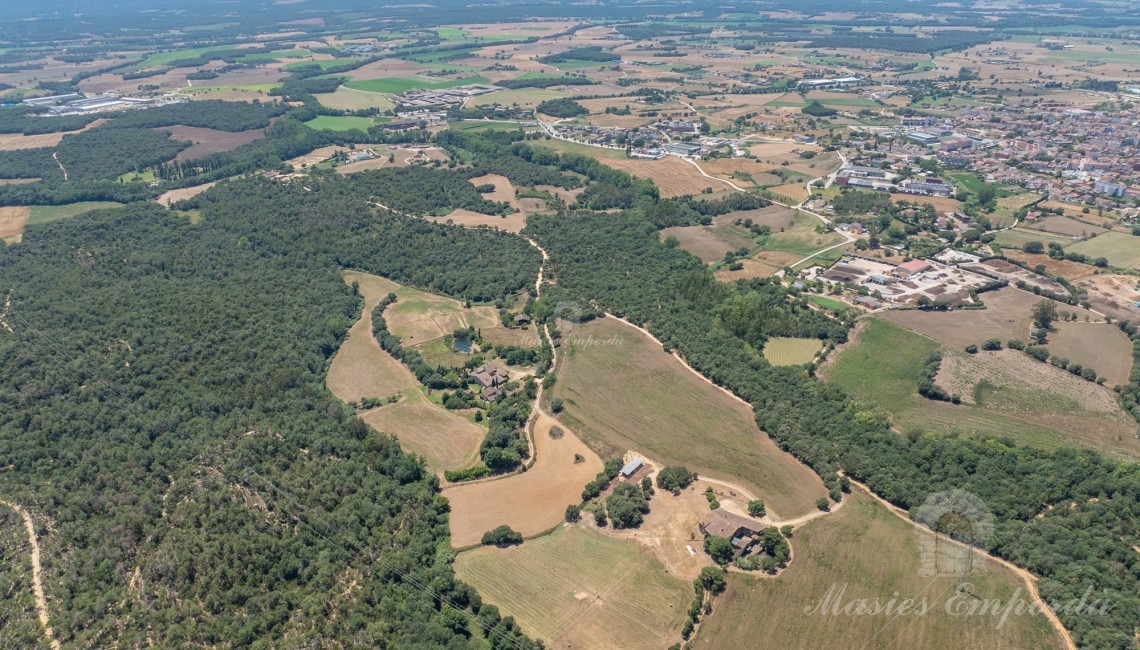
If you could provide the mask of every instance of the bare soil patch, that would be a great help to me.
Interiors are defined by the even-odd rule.
[[[982,310],[959,310],[947,312],[927,312],[916,310],[892,310],[882,315],[884,319],[950,346],[956,349],[962,349],[969,344],[979,344],[987,338],[998,338],[1004,341],[1014,338],[1027,342],[1030,332],[1032,306],[1044,298],[1012,287],[1007,287],[999,290],[985,293],[981,296],[987,308]],[[1086,310],[1058,303],[1058,309],[1075,312],[1083,319],[1086,314],[1096,321],[1100,319]]]
[[[458,225],[469,228],[487,226],[513,232],[519,232],[525,227],[526,215],[522,212],[518,212],[505,216],[483,214],[464,209],[457,209],[447,215],[440,217],[432,217],[428,220]]]
[[[162,127],[155,130],[170,131],[172,139],[192,142],[193,146],[183,150],[176,156],[175,161],[186,161],[204,157],[214,153],[231,151],[241,146],[255,141],[265,136],[264,128],[238,132],[228,132],[207,128],[191,127],[179,125],[171,127]]]
[[[1140,278],[1116,274],[1109,275],[1096,275],[1085,278],[1075,283],[1080,287],[1089,291],[1089,299],[1094,309],[1107,313],[1117,318],[1128,319],[1135,319],[1140,317],[1140,286]]]
[[[790,202],[798,204],[808,199],[809,195],[804,182],[796,182],[775,186],[768,189],[790,200]]]
[[[1047,347],[1051,353],[1068,359],[1072,362],[1094,369],[1100,377],[1106,377],[1106,386],[1110,387],[1127,384],[1133,364],[1132,353],[1132,343],[1125,333],[1114,325],[1105,323],[1088,323],[1071,321],[1055,323],[1055,331],[1050,335]],[[1083,382],[1088,390],[1088,382]]]
[[[1091,265],[1067,260],[1056,260],[1044,254],[1029,254],[1017,249],[1010,248],[1003,251],[1004,255],[1009,258],[1027,264],[1032,268],[1039,264],[1044,265],[1046,271],[1070,281],[1089,276],[1094,274],[1098,268]]]
[[[9,207],[0,207],[0,239],[21,235],[27,223],[30,213],[30,208],[26,206],[13,206]]]
[[[774,232],[780,232],[792,225],[795,215],[795,211],[780,205],[772,205],[767,207],[754,210],[738,211],[714,217],[713,223],[718,225],[724,223],[732,223],[738,220],[751,219],[755,224],[768,226]]]
[[[626,158],[597,158],[604,164],[639,177],[652,180],[659,189],[662,197],[669,198],[686,195],[698,195],[707,187],[715,190],[732,189],[726,183],[701,176],[699,171],[690,164],[676,157],[670,156],[659,160],[630,159]]]
[[[355,402],[367,397],[383,399],[401,393],[406,393],[416,388],[418,383],[414,375],[401,363],[382,350],[372,334],[372,311],[383,297],[400,286],[381,277],[353,271],[344,272],[345,283],[358,282],[360,291],[366,301],[360,318],[350,329],[348,335],[331,362],[326,378],[326,383],[332,393],[345,402]]]
[[[158,197],[157,202],[169,208],[174,203],[181,200],[188,199],[208,190],[218,182],[214,181],[199,185],[167,191]]]
[[[443,491],[443,496],[449,499],[452,511],[449,520],[453,547],[459,548],[479,543],[483,533],[505,523],[525,535],[533,535],[551,528],[563,520],[566,506],[580,502],[582,489],[603,467],[601,459],[574,435],[564,435],[557,439],[551,438],[548,431],[559,422],[541,413],[534,426],[535,463],[529,470],[506,478],[450,487]],[[575,454],[584,458],[582,462],[575,462]]]

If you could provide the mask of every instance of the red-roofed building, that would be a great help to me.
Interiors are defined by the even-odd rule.
[[[912,260],[899,265],[895,270],[896,275],[904,276],[904,277],[927,271],[931,268],[931,264],[923,260]]]

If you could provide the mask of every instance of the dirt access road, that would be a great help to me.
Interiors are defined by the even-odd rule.
[[[54,639],[54,633],[50,624],[50,620],[42,578],[42,568],[40,556],[40,548],[36,537],[34,523],[27,511],[17,504],[0,499],[0,505],[7,506],[20,515],[23,520],[31,549],[32,577],[32,583],[36,609],[40,622],[44,629],[44,635],[54,650],[59,650],[61,646],[58,640]]]

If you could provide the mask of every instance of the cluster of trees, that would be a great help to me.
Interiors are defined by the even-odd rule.
[[[117,127],[154,128],[180,125],[192,127],[208,128],[229,132],[237,132],[268,127],[273,118],[283,115],[289,108],[287,104],[272,102],[233,102],[218,100],[196,100],[188,102],[125,112],[111,121],[108,126]]]
[[[547,88],[555,86],[573,86],[590,85],[598,83],[582,76],[553,76],[549,77],[528,77],[506,80],[495,83],[502,87],[510,89],[533,88]]]
[[[643,521],[643,516],[649,512],[649,500],[652,495],[652,486],[647,486],[648,490],[636,484],[626,482],[616,486],[606,500],[606,509],[609,517],[614,527],[620,529],[638,527]]]
[[[570,118],[588,114],[589,110],[574,100],[567,98],[561,98],[543,101],[535,108],[538,112],[555,117],[562,118]]]
[[[603,62],[620,61],[622,57],[618,54],[604,50],[599,46],[588,46],[586,47],[574,48],[564,51],[537,58],[538,62],[549,64],[563,63],[569,61],[584,61]]]
[[[755,553],[737,558],[733,563],[737,567],[748,571],[759,570],[771,573],[780,568],[785,567],[790,557],[790,546],[782,533],[775,526],[760,530],[759,539]]]
[[[80,130],[99,117],[94,115],[84,115],[49,117],[41,115],[46,109],[39,109],[27,106],[5,107],[0,113],[0,133],[12,134],[35,135]]]
[[[529,378],[522,389],[489,406],[487,419],[489,427],[488,432],[480,447],[480,455],[483,462],[493,473],[502,473],[516,470],[529,456],[529,450],[524,430],[537,390],[533,378]]]
[[[674,495],[679,495],[681,491],[689,486],[698,478],[696,473],[689,470],[685,467],[681,466],[668,466],[659,471],[657,477],[657,488],[671,492]]]
[[[539,647],[453,576],[448,555],[437,553],[448,537],[446,500],[439,499],[437,480],[391,437],[370,430],[325,389],[323,372],[359,309],[358,297],[340,279],[344,249],[362,247],[354,266],[412,284],[419,275],[447,286],[484,285],[495,295],[508,295],[534,279],[535,259],[522,284],[470,277],[484,271],[461,260],[445,261],[412,251],[473,247],[509,258],[514,240],[440,227],[408,229],[397,219],[374,215],[335,186],[327,194],[251,177],[200,202],[205,218],[197,225],[152,203],[42,225],[20,246],[0,250],[0,284],[12,297],[14,335],[0,333],[0,446],[7,470],[0,474],[0,492],[53,524],[42,540],[55,563],[51,576],[56,638],[66,645],[253,645],[273,638],[308,644],[473,648],[535,648]],[[128,586],[135,566],[146,576],[146,606],[125,617],[120,605],[138,596]],[[346,574],[356,578],[356,595],[326,609],[327,594],[344,591]]]
[[[7,152],[0,159],[0,178],[30,178],[61,179],[66,178],[80,180],[113,179],[127,172],[144,170],[174,158],[181,150],[189,147],[190,143],[171,139],[169,133],[145,128],[116,128],[109,124],[102,127],[65,135],[57,147],[32,149]]]
[[[801,113],[815,117],[827,117],[836,115],[838,111],[834,109],[824,106],[817,101],[813,100],[806,105],[801,109]]]
[[[380,204],[394,211],[414,215],[445,215],[458,207],[485,214],[508,214],[513,210],[508,203],[488,201],[467,179],[466,175],[457,171],[419,166],[371,170],[361,173],[359,182]]]
[[[941,366],[942,356],[940,352],[935,351],[926,358],[920,373],[920,379],[918,385],[918,394],[932,400],[960,403],[960,396],[952,395],[942,387],[935,384],[935,378]]]
[[[484,533],[481,539],[481,544],[491,546],[506,547],[523,543],[523,538],[522,534],[512,529],[507,525],[500,525],[494,529]]]
[[[531,217],[527,230],[548,252],[559,282],[544,293],[543,299],[595,305],[648,328],[670,350],[678,350],[694,368],[754,405],[758,425],[785,449],[814,468],[831,488],[836,486],[839,468],[903,509],[920,505],[931,492],[952,488],[968,490],[980,496],[994,514],[996,528],[987,549],[1040,575],[1042,592],[1052,599],[1078,598],[1090,584],[1121,606],[1104,616],[1068,611],[1059,615],[1084,647],[1119,647],[1128,643],[1140,617],[1140,584],[1131,568],[1140,567],[1140,559],[1117,540],[1140,536],[1140,471],[1089,450],[1044,450],[1016,446],[1010,441],[899,435],[891,430],[888,417],[858,404],[834,386],[815,381],[801,369],[769,366],[716,318],[720,290],[691,290],[717,284],[698,259],[658,243],[655,227],[632,209],[621,216],[578,216],[572,219]],[[1045,508],[1055,503],[1076,503],[1074,508]],[[738,294],[740,284],[726,289]]]
[[[892,202],[890,195],[886,193],[855,190],[846,190],[831,200],[831,204],[836,214],[840,215],[857,214],[868,214],[877,213],[891,206]]]

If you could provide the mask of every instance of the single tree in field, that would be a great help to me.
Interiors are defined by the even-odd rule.
[[[724,537],[712,535],[705,539],[705,549],[712,559],[719,564],[724,565],[732,560],[734,553],[734,548],[730,540]]]
[[[752,500],[748,502],[747,507],[749,515],[753,517],[763,517],[766,513],[766,509],[763,500],[756,499],[758,500]]]
[[[1058,318],[1058,311],[1054,302],[1050,300],[1042,300],[1035,305],[1033,312],[1034,323],[1038,328],[1048,330],[1053,322]]]

